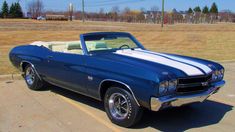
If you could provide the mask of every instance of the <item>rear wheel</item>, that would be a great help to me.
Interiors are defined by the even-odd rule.
[[[31,65],[27,65],[24,71],[24,78],[28,87],[33,90],[39,90],[43,88],[41,87],[43,87],[45,83],[41,80],[40,79],[38,75],[37,75],[35,70]]]
[[[121,88],[116,87],[112,87],[108,89],[105,95],[104,104],[106,112],[110,120],[114,123],[120,126],[126,127],[130,127],[134,125],[141,119],[142,115],[142,108],[138,106],[138,105],[131,94],[127,91]]]

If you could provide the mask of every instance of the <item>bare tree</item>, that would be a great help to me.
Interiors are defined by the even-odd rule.
[[[130,17],[132,17],[130,11],[131,13],[131,11],[129,7],[125,7],[124,10],[123,10],[121,15],[122,21],[130,22],[132,18]]]
[[[118,15],[120,12],[120,10],[118,6],[114,6],[113,8],[112,6],[111,13],[111,18],[115,21],[119,20],[118,19]]]
[[[151,11],[155,12],[160,10],[159,9],[157,6],[153,6],[152,8],[151,6]]]
[[[143,14],[144,13],[146,12],[146,9],[143,7],[141,7],[140,10]]]
[[[126,14],[130,12],[130,8],[129,7],[125,7],[123,11],[124,14]]]
[[[111,12],[113,13],[117,13],[117,15],[120,11],[119,7],[118,6],[114,6],[113,8],[112,6]]]
[[[34,0],[28,3],[28,11],[31,15],[32,18],[37,18],[37,17],[42,15],[44,7],[43,2],[40,0]]]
[[[105,13],[104,8],[100,8],[100,10],[98,14],[99,19],[101,20],[105,20]]]
[[[151,6],[151,17],[153,22],[156,23],[158,20],[159,22],[158,18],[158,14],[159,8],[157,6],[153,6],[152,8]]]
[[[219,11],[218,18],[220,22],[233,22],[233,17],[234,13],[233,15],[232,11],[228,10],[224,10],[220,12]]]
[[[104,8],[100,8],[99,14],[103,15],[104,13]]]

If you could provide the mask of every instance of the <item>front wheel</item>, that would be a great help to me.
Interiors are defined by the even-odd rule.
[[[142,115],[142,109],[136,102],[133,97],[129,92],[124,89],[116,87],[113,87],[108,89],[105,95],[104,104],[106,112],[110,120],[114,123],[120,126],[125,127],[130,127],[134,125],[141,119]]]
[[[41,90],[42,88],[45,84],[42,80],[41,81],[38,75],[37,75],[35,70],[31,65],[27,65],[24,72],[24,78],[28,87],[33,90]]]

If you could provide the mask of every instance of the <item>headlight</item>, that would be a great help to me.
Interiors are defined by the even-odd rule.
[[[176,90],[177,84],[177,80],[173,80],[169,81],[169,84],[168,91],[173,92]]]
[[[177,80],[171,80],[169,81],[165,81],[160,83],[159,88],[159,93],[160,95],[164,95],[168,93],[171,93],[175,91],[177,86]]]
[[[216,73],[215,71],[212,75],[212,81],[216,81],[218,77],[216,74]]]
[[[218,79],[223,79],[224,75],[224,69],[221,69],[218,74]]]
[[[224,69],[220,69],[222,70],[216,70],[212,75],[212,80],[213,82],[216,81],[222,80],[224,76]]]
[[[165,82],[161,82],[159,86],[159,94],[163,95],[164,94],[167,92],[168,86],[168,81],[163,81]]]

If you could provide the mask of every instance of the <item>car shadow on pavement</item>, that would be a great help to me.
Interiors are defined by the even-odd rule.
[[[160,131],[170,131],[179,132],[194,128],[207,127],[205,126],[213,125],[218,123],[222,120],[226,113],[232,110],[232,106],[218,102],[208,100],[202,103],[197,103],[180,107],[176,108],[171,108],[163,110],[158,112],[154,112],[146,110],[141,122],[133,129],[138,129],[142,128],[151,127],[156,129]]]
[[[148,111],[150,110],[145,110],[143,116],[142,120],[134,127],[130,129],[143,129],[149,127],[153,128],[160,131],[170,131],[179,132],[191,129],[192,128],[198,128],[216,124],[220,122],[222,120],[226,113],[232,110],[233,106],[210,100],[208,100],[203,103],[197,103],[180,107],[175,108],[171,108],[156,112]],[[71,99],[80,103],[82,103],[98,109],[104,111],[103,103],[94,99],[60,88],[54,86],[50,88],[50,90],[55,93]]]
[[[92,107],[96,108],[100,110],[105,111],[103,105],[103,103],[102,102],[97,100],[90,97],[85,96],[81,94],[67,90],[59,87],[54,86],[50,86],[46,89],[49,90],[50,90],[50,91],[63,96],[65,97],[73,100],[80,103],[85,104]]]

